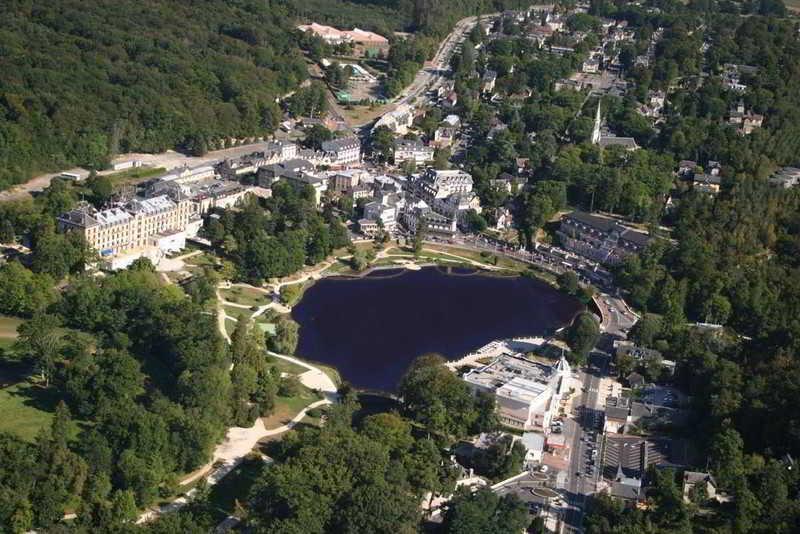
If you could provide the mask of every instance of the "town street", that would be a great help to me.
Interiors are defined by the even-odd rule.
[[[600,459],[599,444],[595,436],[602,435],[602,412],[598,404],[601,378],[607,373],[608,362],[605,355],[593,355],[593,361],[585,372],[581,372],[583,385],[580,405],[576,409],[575,419],[569,423],[567,433],[572,432],[570,444],[570,462],[566,484],[568,508],[565,517],[567,532],[580,532],[587,498],[595,490],[599,474],[597,462],[592,460],[590,444],[594,450],[599,450],[596,454]]]
[[[447,76],[451,57],[458,46],[477,23],[479,17],[471,16],[458,21],[451,32],[442,42],[433,59],[429,62],[429,66],[425,66],[419,70],[413,81],[401,94],[395,104],[414,104],[419,97],[424,96],[426,92],[439,86]],[[492,20],[500,14],[495,13],[481,16],[482,20]]]

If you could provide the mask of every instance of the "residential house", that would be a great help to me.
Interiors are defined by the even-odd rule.
[[[364,219],[375,221],[381,221],[382,225],[387,231],[392,232],[395,230],[397,223],[397,216],[398,210],[397,205],[390,205],[377,201],[366,203],[364,209]]]
[[[524,432],[520,440],[526,450],[525,463],[526,466],[541,464],[545,445],[545,437],[543,434],[536,432]]]
[[[797,186],[800,182],[800,168],[790,167],[783,167],[768,179],[770,185],[776,186],[787,189]]]
[[[644,377],[640,374],[634,371],[628,374],[626,378],[626,383],[627,381],[629,387],[633,389],[638,389],[644,386],[646,382]]]
[[[362,179],[366,179],[369,175],[367,171],[359,169],[349,169],[336,172],[328,175],[328,190],[338,194],[342,194],[361,183]]]
[[[257,173],[257,182],[259,186],[268,188],[274,182],[281,178],[295,175],[304,172],[313,172],[314,166],[312,162],[304,159],[295,158],[277,163],[267,165],[260,167]]]
[[[426,202],[422,200],[418,200],[414,202],[406,204],[402,210],[401,220],[410,233],[415,234],[422,224],[428,234],[436,234],[451,237],[456,233],[457,228],[455,219],[444,216],[434,212]]]
[[[441,126],[435,130],[433,143],[436,147],[443,148],[450,147],[454,142],[459,129],[447,126]]]
[[[425,169],[427,170],[408,183],[409,190],[417,196],[430,204],[436,199],[444,199],[455,193],[468,193],[472,191],[473,187],[473,180],[470,174],[461,170],[447,170]]]
[[[483,74],[482,79],[481,92],[485,94],[492,93],[494,92],[497,76],[497,71],[487,69]]]
[[[609,433],[619,433],[624,431],[625,427],[630,421],[630,399],[626,397],[618,397],[610,396],[606,398],[603,431]]]
[[[480,200],[474,192],[466,192],[454,193],[443,199],[439,198],[434,199],[432,207],[437,213],[456,220],[458,226],[462,227],[466,225],[466,217],[468,212],[473,211],[480,213],[481,211]]]
[[[378,119],[372,129],[373,133],[378,128],[383,126],[387,128],[393,133],[397,135],[406,135],[413,124],[415,114],[414,107],[406,104],[402,104],[395,109],[385,114]]]
[[[370,198],[372,195],[372,188],[365,184],[359,184],[346,189],[344,192],[345,195],[351,197],[355,201],[362,198]]]
[[[678,165],[678,170],[677,172],[679,176],[691,178],[693,175],[698,165],[695,161],[687,160],[682,160]]]
[[[447,126],[453,128],[461,128],[461,120],[459,116],[454,114],[448,114],[442,121],[442,125]]]
[[[589,74],[595,74],[599,73],[601,61],[598,57],[593,55],[584,61],[581,66],[581,72]]]
[[[717,174],[711,174],[699,173],[694,175],[692,185],[693,189],[699,192],[714,195],[719,193],[721,185],[721,177]]]
[[[363,218],[358,221],[358,227],[360,232],[364,235],[371,238],[377,235],[380,230],[380,227],[377,220],[372,220]]]
[[[685,471],[683,474],[683,484],[682,493],[684,501],[688,503],[692,502],[691,497],[696,488],[702,488],[701,490],[709,500],[717,498],[717,485],[715,480],[711,474],[703,472]]]

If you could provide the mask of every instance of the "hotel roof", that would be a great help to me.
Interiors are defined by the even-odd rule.
[[[471,370],[464,376],[464,380],[475,385],[491,389],[499,389],[507,384],[511,386],[511,390],[518,390],[517,394],[521,395],[523,391],[534,391],[533,383],[548,385],[555,371],[553,367],[528,359],[521,355],[503,354],[488,364],[480,368]]]

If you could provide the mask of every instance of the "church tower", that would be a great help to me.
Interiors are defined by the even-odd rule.
[[[601,136],[600,130],[601,126],[601,102],[599,98],[598,101],[595,119],[594,126],[591,139],[592,144],[599,144]]]

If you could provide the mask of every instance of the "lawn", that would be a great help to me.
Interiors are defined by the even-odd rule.
[[[17,336],[17,328],[24,320],[14,317],[0,315],[0,341],[5,340],[9,340],[13,341]]]
[[[17,337],[17,328],[23,321],[18,318],[0,315],[0,356],[2,356],[4,349],[10,348],[14,343]],[[2,373],[0,373],[0,383],[2,377]]]
[[[140,167],[106,175],[114,182],[115,185],[134,184],[141,182],[153,177],[162,175],[167,173],[165,168],[158,167],[154,168],[146,167]]]
[[[272,301],[270,295],[254,288],[238,286],[234,286],[230,288],[220,290],[220,293],[224,300],[231,302],[248,306],[259,306],[268,304]]]
[[[310,404],[321,399],[314,392],[302,385],[302,392],[295,396],[289,397],[277,396],[275,408],[272,414],[266,417],[262,418],[266,429],[275,428],[284,425],[291,421],[300,411]]]
[[[203,251],[205,252],[191,256],[185,259],[184,261],[187,267],[194,267],[199,268],[208,266],[211,267],[216,266],[217,262],[216,256],[211,253]]]
[[[478,262],[514,270],[523,271],[528,269],[528,265],[522,262],[503,256],[493,254],[489,252],[481,252],[469,249],[465,249],[453,247],[447,247],[432,245],[426,245],[423,251],[423,255],[428,251],[442,252],[473,260]]]
[[[281,373],[293,374],[294,375],[300,375],[308,370],[302,366],[281,358],[277,358],[273,357],[269,362],[272,367],[276,367]]]
[[[48,427],[51,423],[53,412],[59,399],[55,390],[42,388],[27,382],[20,382],[9,387],[0,389],[0,411],[3,415],[0,419],[0,432],[8,432],[32,443],[41,429]],[[73,434],[77,434],[78,428],[76,423]]]
[[[239,317],[243,315],[246,317],[250,317],[252,315],[253,311],[248,308],[242,308],[237,306],[233,306],[225,304],[223,304],[223,308],[227,315],[233,318],[238,320]]]

